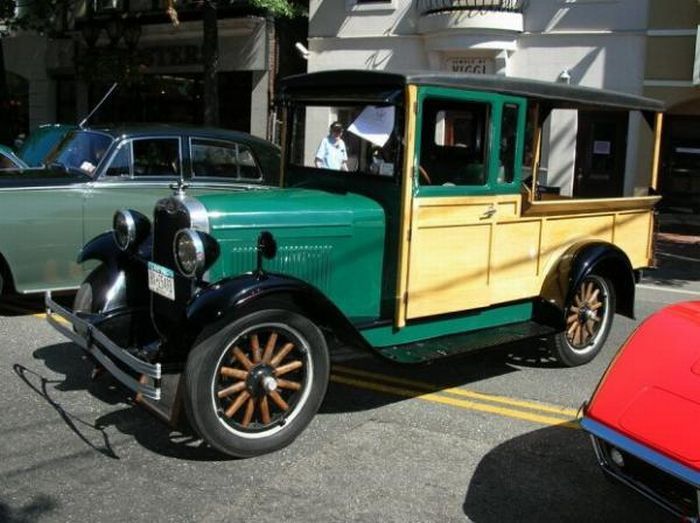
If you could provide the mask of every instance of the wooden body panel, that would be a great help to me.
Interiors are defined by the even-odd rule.
[[[652,204],[657,198],[604,199],[584,202],[585,212],[556,213],[550,208],[545,212],[521,214],[522,195],[486,195],[449,197],[417,197],[413,199],[407,286],[406,318],[410,319],[455,312],[538,296],[544,279],[566,249],[576,242],[600,240],[614,244],[624,251],[635,269],[649,266],[653,225]]]

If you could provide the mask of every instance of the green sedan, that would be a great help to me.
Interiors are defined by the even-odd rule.
[[[155,201],[172,193],[171,186],[179,182],[188,184],[188,192],[198,194],[251,190],[279,184],[280,152],[278,146],[244,133],[219,129],[160,126],[131,127],[103,129],[76,129],[68,134],[47,158],[45,168],[24,170],[0,170],[0,293],[12,292],[29,293],[77,289],[91,267],[76,263],[80,249],[87,241],[112,227],[112,219],[115,208],[128,207],[150,214]]]

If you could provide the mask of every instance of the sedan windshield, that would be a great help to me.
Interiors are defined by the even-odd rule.
[[[68,134],[57,146],[54,150],[47,158],[46,164],[58,164],[67,169],[79,171],[86,174],[92,175],[102,159],[105,153],[113,141],[113,138],[105,134],[94,132],[81,130],[77,130]]]

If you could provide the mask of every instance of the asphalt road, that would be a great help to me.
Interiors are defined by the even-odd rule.
[[[614,353],[638,322],[617,315],[609,341],[595,362],[576,369],[557,368],[539,342],[506,346],[497,350],[419,367],[401,367],[345,350],[335,356],[329,391],[320,413],[295,443],[278,453],[241,461],[220,456],[189,435],[173,431],[127,400],[129,395],[108,378],[90,382],[90,368],[77,347],[66,341],[46,323],[36,300],[12,300],[0,307],[0,521],[314,521],[495,521],[675,521],[646,500],[606,480],[598,469],[587,437],[572,421],[579,406],[589,396]],[[645,278],[637,292],[638,321],[668,303],[700,298],[700,249],[661,245],[662,270]]]

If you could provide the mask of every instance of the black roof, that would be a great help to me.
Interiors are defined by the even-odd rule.
[[[140,124],[129,124],[85,126],[84,130],[104,133],[116,138],[123,136],[131,138],[161,136],[194,136],[215,139],[227,139],[276,148],[277,146],[263,139],[242,131],[185,124],[147,123]]]
[[[392,72],[359,70],[334,70],[297,75],[285,78],[281,83],[281,93],[283,98],[289,94],[318,92],[324,93],[326,98],[331,98],[330,88],[338,89],[346,92],[354,88],[361,89],[373,88],[379,90],[400,89],[410,84],[486,91],[525,97],[552,107],[578,109],[617,109],[651,111],[664,111],[664,103],[654,99],[614,91],[550,82],[496,75],[477,75],[429,71]]]

